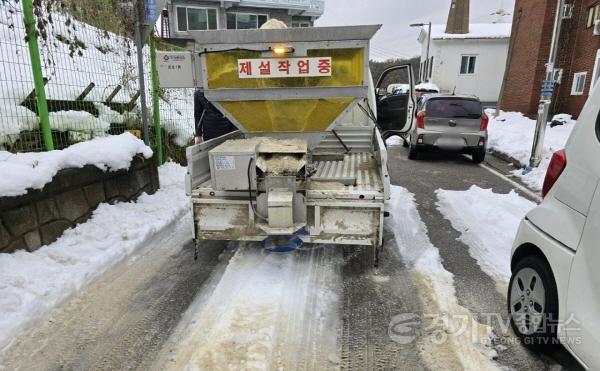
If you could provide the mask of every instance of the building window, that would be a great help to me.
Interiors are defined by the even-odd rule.
[[[587,77],[587,72],[579,72],[581,73],[576,73],[574,76],[571,95],[583,95],[585,88],[586,81]]]
[[[587,20],[586,27],[589,28],[593,27],[595,23],[598,18],[600,11],[600,4],[596,4],[598,5],[593,5],[589,7],[588,8],[588,15]]]
[[[268,21],[268,16],[260,14],[238,13],[227,13],[227,29],[259,29],[262,25]]]
[[[312,22],[308,21],[292,20],[292,27],[295,28],[302,28],[311,27],[311,23]]]
[[[213,8],[182,7],[177,7],[177,26],[178,31],[186,32],[187,31],[198,31],[215,30],[218,28],[217,21],[217,10]]]
[[[600,79],[600,48],[597,52],[594,67],[592,78],[592,87],[593,87],[597,84]]]
[[[477,56],[469,55],[464,55],[466,56],[462,56],[460,74],[466,75],[475,74],[476,68],[476,64]]]

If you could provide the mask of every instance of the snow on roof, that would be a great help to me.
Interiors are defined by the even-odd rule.
[[[449,34],[445,33],[446,25],[432,25],[432,39],[437,40],[462,39],[499,39],[510,38],[512,26],[512,23],[497,23],[493,24],[470,24],[468,34]],[[423,31],[427,32],[427,27],[425,27]]]
[[[417,85],[415,88],[416,91],[434,91],[439,92],[441,91],[439,87],[436,84],[429,82],[425,83],[422,83]]]

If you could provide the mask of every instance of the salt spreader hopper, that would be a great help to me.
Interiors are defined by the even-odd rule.
[[[412,89],[404,94],[389,96],[385,87],[373,85],[369,65],[369,41],[381,26],[356,26],[300,29],[203,31],[192,34],[195,41],[189,69],[195,86],[203,89],[206,98],[239,128],[238,132],[188,148],[187,191],[193,203],[195,237],[201,249],[203,240],[259,241],[268,246],[287,241],[322,244],[363,245],[371,247],[375,254],[382,245],[383,221],[386,201],[391,196],[385,144],[375,122],[386,136],[410,131],[415,103],[411,66],[400,66],[385,72],[378,85],[391,73],[401,74]],[[160,52],[161,82],[171,76],[164,60],[185,58]]]

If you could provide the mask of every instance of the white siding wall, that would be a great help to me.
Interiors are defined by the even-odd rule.
[[[509,44],[509,39],[468,39],[464,40],[432,40],[431,47],[431,54],[434,58],[434,68],[432,81],[439,86],[442,91],[452,92],[456,86],[456,94],[470,94],[478,96],[483,102],[497,102],[499,97],[507,59]],[[461,59],[462,55],[476,55],[477,59],[475,75],[460,75]],[[422,60],[426,58],[426,40],[423,44]]]

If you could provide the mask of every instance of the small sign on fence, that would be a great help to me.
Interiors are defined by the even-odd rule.
[[[325,77],[332,76],[332,57],[320,57],[318,58],[286,58],[282,59],[276,58],[250,59],[238,59],[238,70],[240,79],[280,78],[303,77]]]
[[[194,88],[196,79],[194,65],[194,58],[192,52],[165,52],[157,51],[156,56],[156,61],[160,82],[160,86],[163,88]]]

